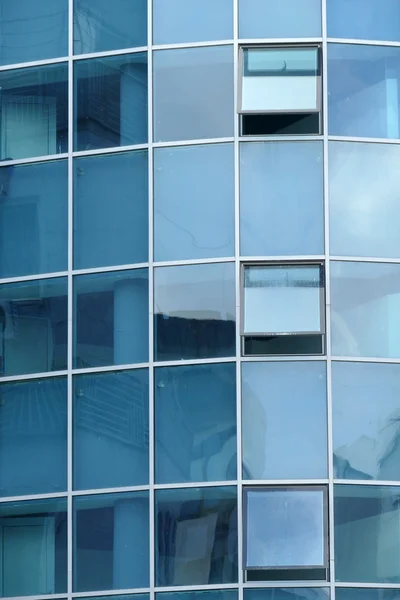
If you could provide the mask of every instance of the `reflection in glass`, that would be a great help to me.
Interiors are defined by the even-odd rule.
[[[251,38],[282,38],[317,37],[321,36],[321,0],[278,0],[239,0],[239,37],[244,39]]]
[[[243,479],[310,479],[327,477],[327,440],[326,375],[325,364],[318,362],[251,362],[242,364],[242,409]]]
[[[156,483],[171,483],[193,481],[219,481],[236,479],[237,450],[236,443],[236,371],[234,362],[229,364],[199,365],[180,367],[166,367],[156,369],[155,382],[155,437]]]
[[[335,497],[334,502],[335,520],[335,572],[337,581],[383,583],[400,583],[400,538],[399,534],[400,508],[399,504],[400,492],[400,487],[376,486],[335,485]]]
[[[236,589],[227,589],[217,590],[211,589],[213,590],[192,591],[156,593],[156,600],[237,600],[238,596],[238,593]]]
[[[0,277],[13,277],[67,270],[68,199],[67,160],[56,161],[17,166],[0,167]]]
[[[237,554],[238,550],[237,531],[237,493],[235,487],[211,487],[183,489],[156,490],[156,585],[164,586],[175,585],[194,585],[228,583],[236,583],[238,575]]]
[[[67,378],[48,378],[21,382],[0,384],[0,496],[19,496],[32,494],[62,492],[67,489]]]
[[[333,355],[392,358],[400,358],[400,264],[341,262],[331,262],[331,305],[332,351]]]
[[[196,0],[189,2],[185,0],[153,0],[153,44],[170,44],[231,39],[233,35],[233,0]]]
[[[148,176],[147,151],[131,152],[75,159],[74,166],[74,265],[76,269],[116,265],[130,264],[148,261]]]
[[[398,200],[398,192],[400,185],[400,171],[398,167],[400,159],[400,147],[394,144],[331,142],[329,146],[329,191],[331,255],[400,258],[400,239],[398,229],[398,223],[400,219],[400,206]]]
[[[234,255],[234,165],[232,144],[217,144],[213,145],[189,146],[179,148],[155,148],[154,161],[155,178],[154,182],[155,224],[155,260],[179,260],[230,256]]]
[[[82,375],[74,377],[74,489],[108,488],[147,484],[149,459],[148,455],[149,419],[148,372],[147,369]]]
[[[399,84],[400,78],[400,48],[396,47],[341,44],[328,44],[328,86],[329,90],[328,97],[329,134],[341,136],[351,136],[395,139],[400,137],[400,116],[399,112],[400,104]]]
[[[149,505],[148,492],[108,494],[74,497],[74,524],[75,528],[74,547],[74,579],[73,590],[79,592],[149,587]]]
[[[241,256],[308,255],[324,253],[323,173],[323,150],[321,142],[268,142],[256,143],[252,142],[240,144],[240,218]]]
[[[209,264],[155,268],[155,303],[154,307],[155,323],[155,360],[168,360],[230,356],[235,355],[235,279],[233,263]]]
[[[0,101],[0,160],[19,159],[40,156],[51,155],[67,152],[68,146],[68,70],[67,63],[5,71],[0,72],[0,88],[1,92]]]
[[[20,0],[12,2],[4,0],[1,4],[0,64],[4,65],[62,57],[68,55],[68,0],[41,0],[37,2],[30,0]]]
[[[147,139],[147,53],[137,53],[78,61],[74,64],[75,84],[75,99],[74,112],[75,116],[74,145],[74,150],[86,150],[146,143]]]
[[[234,123],[233,101],[234,97],[233,66],[233,46],[217,46],[198,48],[163,50],[154,52],[154,141],[194,140],[204,138],[228,137],[233,135]]]
[[[383,589],[375,588],[371,589],[365,588],[347,588],[337,587],[335,591],[335,596],[336,600],[399,600],[400,596],[400,590],[387,588]]]
[[[126,2],[126,0],[94,0],[74,0],[74,54],[81,54],[143,46],[147,45],[147,0],[137,0]]]
[[[79,368],[146,362],[148,358],[148,273],[146,268],[126,271],[120,271],[98,274],[78,276],[74,278],[75,304],[74,310],[75,322],[74,365]]]
[[[342,479],[363,479],[400,480],[400,398],[400,365],[392,364],[357,363],[333,362],[332,367],[333,402],[333,438],[335,477]]]
[[[0,287],[0,375],[15,375],[62,370],[67,368],[67,278],[53,278],[16,283],[4,284]]]
[[[400,18],[400,5],[398,0],[382,0],[378,3],[374,0],[328,0],[327,5],[327,15],[328,37],[367,40],[400,41],[400,32],[398,26]]]
[[[288,587],[288,588],[244,589],[244,600],[329,600],[329,589],[325,588],[294,588]]]
[[[2,540],[2,559],[0,568],[1,584],[0,595],[4,597],[24,596],[67,593],[67,499],[61,498],[22,502],[0,503],[0,516]]]

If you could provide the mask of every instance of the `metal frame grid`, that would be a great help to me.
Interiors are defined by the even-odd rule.
[[[327,0],[322,0],[322,36],[312,38],[240,39],[238,25],[238,0],[232,0],[234,7],[233,39],[191,43],[152,45],[152,1],[148,0],[148,46],[78,55],[73,55],[73,16],[74,0],[69,0],[69,23],[68,56],[52,59],[0,66],[0,72],[44,65],[68,63],[68,153],[1,162],[1,166],[19,165],[66,159],[68,164],[68,270],[60,272],[0,279],[0,284],[63,277],[68,279],[68,368],[64,371],[38,373],[26,375],[0,377],[0,383],[67,376],[68,386],[68,485],[65,493],[30,495],[0,498],[0,503],[35,499],[66,498],[68,507],[68,588],[66,594],[29,596],[37,600],[69,599],[80,597],[111,596],[146,592],[154,600],[156,592],[233,589],[238,591],[238,600],[243,600],[243,592],[245,588],[310,587],[309,581],[255,582],[245,583],[241,566],[243,555],[243,488],[257,485],[284,486],[326,485],[328,492],[330,578],[328,582],[311,582],[311,587],[330,588],[331,599],[335,600],[335,587],[400,589],[400,584],[384,583],[353,583],[335,582],[333,484],[392,486],[397,482],[387,481],[334,480],[333,458],[332,407],[332,363],[336,361],[385,363],[400,364],[400,359],[386,359],[370,357],[331,356],[330,295],[330,261],[389,263],[400,264],[400,259],[330,255],[329,244],[328,154],[330,141],[399,144],[398,140],[352,137],[328,136],[328,94],[327,43],[370,45],[400,47],[400,42],[328,38],[326,24]],[[235,91],[234,105],[235,123],[233,137],[159,142],[153,142],[153,51],[230,45],[233,51],[234,90],[238,90],[239,76],[240,47],[262,45],[322,45],[322,76],[323,135],[306,136],[240,136],[238,98]],[[242,475],[241,364],[245,362],[323,361],[327,364],[328,478],[316,480],[245,480]],[[157,366],[235,363],[237,399],[237,480],[204,482],[181,484],[156,484],[154,473],[154,371]],[[323,141],[324,210],[325,253],[317,256],[284,256],[240,257],[239,148],[241,142],[262,141],[304,141],[304,139]],[[211,259],[155,262],[153,250],[153,154],[154,148],[191,146],[232,142],[234,148],[235,212],[235,256]],[[73,465],[73,406],[72,379],[74,374],[110,372],[149,368],[149,485],[73,491],[72,469]],[[111,154],[143,149],[148,149],[149,203],[149,263],[74,270],[73,265],[73,161],[75,157]],[[155,491],[161,489],[200,488],[219,486],[238,486],[238,583],[185,586],[156,587],[155,574]],[[241,265],[260,262],[321,261],[325,262],[326,330],[326,356],[291,356],[241,357]],[[236,320],[236,356],[215,359],[154,361],[153,301],[154,268],[176,265],[212,264],[227,262],[235,264]],[[150,510],[150,587],[142,589],[73,592],[73,498],[81,496],[149,490]],[[73,367],[73,276],[78,275],[144,268],[149,268],[149,363],[77,369]],[[75,61],[136,53],[148,51],[148,143],[121,147],[82,151],[73,151],[74,92],[73,69]]]

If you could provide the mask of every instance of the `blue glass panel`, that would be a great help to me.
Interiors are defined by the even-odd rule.
[[[75,84],[74,123],[74,150],[86,150],[146,143],[148,134],[147,129],[147,53],[142,53],[124,55],[78,61],[74,65]]]
[[[330,44],[328,50],[328,95],[329,135],[383,138],[400,138],[400,96],[399,92],[400,70],[400,48],[396,47],[340,44]]]
[[[334,491],[335,572],[337,581],[383,583],[400,583],[400,539],[399,532],[400,510],[399,501],[400,487],[353,485],[336,485]]]
[[[321,0],[239,0],[239,38],[283,38],[312,37],[321,36]]]
[[[400,206],[398,200],[398,192],[400,185],[400,173],[398,166],[400,159],[400,147],[392,144],[354,143],[346,142],[331,142],[329,148],[329,191],[331,255],[400,258],[400,240],[398,226],[400,219]]]
[[[400,264],[342,262],[331,262],[331,303],[332,351],[333,355],[350,356],[393,358],[400,358]]]
[[[74,0],[74,54],[80,54],[143,46],[147,45],[147,0],[112,0]]]
[[[112,599],[115,600],[150,600],[150,598],[149,594],[124,594],[122,595],[112,595]],[[104,600],[104,596],[90,596],[91,600]],[[78,600],[83,600],[87,598],[87,596],[82,597]]]
[[[399,600],[400,596],[400,589],[387,589],[389,588],[382,589],[376,588],[372,589],[364,588],[341,588],[337,587],[335,593],[335,598],[338,600]]]
[[[400,480],[400,437],[399,419],[400,413],[400,365],[392,364],[357,363],[333,362],[332,367],[333,405],[333,440],[335,477],[342,479],[357,479]]]
[[[204,138],[228,137],[233,135],[234,125],[234,116],[233,107],[234,93],[233,46],[216,46],[199,48],[164,50],[154,52],[154,141],[192,140]]]
[[[78,269],[114,265],[129,264],[148,261],[148,163],[146,150],[125,153],[76,159],[74,165],[74,266]]]
[[[233,35],[233,0],[196,0],[189,2],[185,0],[153,0],[153,44],[166,44],[196,42],[231,39]]]
[[[308,600],[329,600],[329,589],[323,588],[269,588],[267,589],[244,589],[244,600]]]
[[[67,162],[63,160],[51,162],[17,166],[0,167],[0,277],[12,277],[67,270],[68,204],[68,179]]]
[[[75,526],[74,549],[74,577],[73,590],[79,592],[120,589],[149,587],[149,505],[148,492],[108,494],[76,497],[74,501],[74,522]]]
[[[50,378],[14,383],[5,383],[0,385],[0,496],[19,496],[32,494],[62,492],[67,489],[67,378]]]
[[[148,274],[147,269],[128,270],[98,274],[78,276],[74,278],[75,322],[74,365],[79,368],[88,367],[146,362],[148,358],[148,335],[149,327],[148,316],[149,312],[148,301]]]
[[[154,160],[155,176],[154,180],[155,228],[155,260],[177,260],[234,256],[234,161],[232,144],[208,145],[155,149]]]
[[[154,306],[155,326],[155,360],[174,360],[196,358],[209,358],[235,355],[235,279],[233,263],[210,264],[155,268],[155,302]]]
[[[4,597],[40,595],[49,594],[59,594],[67,592],[67,500],[63,498],[58,498],[23,502],[1,503],[0,508],[1,531],[2,537],[2,566],[0,595]]]
[[[0,72],[0,87],[1,91],[0,106],[0,160],[19,159],[40,156],[52,155],[68,151],[68,70],[67,63],[36,67]]]
[[[400,41],[400,32],[399,28],[400,12],[400,5],[398,0],[382,0],[378,3],[374,0],[327,0],[327,17],[328,37],[369,40]]]
[[[0,65],[48,59],[66,56],[68,52],[68,0],[41,0],[37,2],[30,0],[15,0],[11,2],[4,0],[0,5],[1,36],[0,41]]]
[[[324,253],[323,165],[323,150],[321,142],[279,142],[255,143],[240,144],[240,205],[241,251],[242,256],[307,255]]]
[[[238,575],[237,506],[237,492],[235,487],[212,487],[204,488],[157,490],[155,499],[156,509],[156,584],[161,586],[180,585],[193,585],[231,583],[237,582]]]
[[[237,452],[236,441],[236,370],[234,362],[229,364],[204,365],[156,368],[155,385],[155,453],[156,483],[219,481],[236,479]]]
[[[156,593],[156,600],[237,600],[238,596],[238,593],[236,589],[230,589],[214,590],[195,591],[173,592]]]
[[[108,488],[148,484],[149,459],[148,454],[149,419],[148,374],[147,368],[129,371],[91,374],[74,377],[74,488],[80,489]]]
[[[67,367],[67,278],[47,279],[0,285],[0,375],[18,375],[32,373],[63,370]]]
[[[326,398],[326,373],[325,364],[318,362],[252,362],[242,364],[242,411],[243,475],[244,479],[307,479],[327,477],[327,431]]]

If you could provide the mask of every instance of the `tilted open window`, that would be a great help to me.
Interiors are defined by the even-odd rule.
[[[242,47],[240,57],[241,73],[238,104],[241,117],[241,135],[272,135],[291,134],[308,135],[321,133],[321,117],[322,95],[320,46],[296,46]]]

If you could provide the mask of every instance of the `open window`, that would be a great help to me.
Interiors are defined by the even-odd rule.
[[[312,135],[320,134],[322,129],[321,109],[322,105],[321,65],[320,46],[304,46],[299,45],[291,47],[281,46],[262,47],[258,46],[243,47],[240,52],[241,77],[240,77],[238,106],[241,117],[241,135],[248,135]]]
[[[325,317],[324,268],[323,264],[299,263],[280,264],[276,263],[254,263],[243,265],[242,272],[243,295],[242,300],[242,351],[244,355],[300,355],[323,354],[325,345]]]

